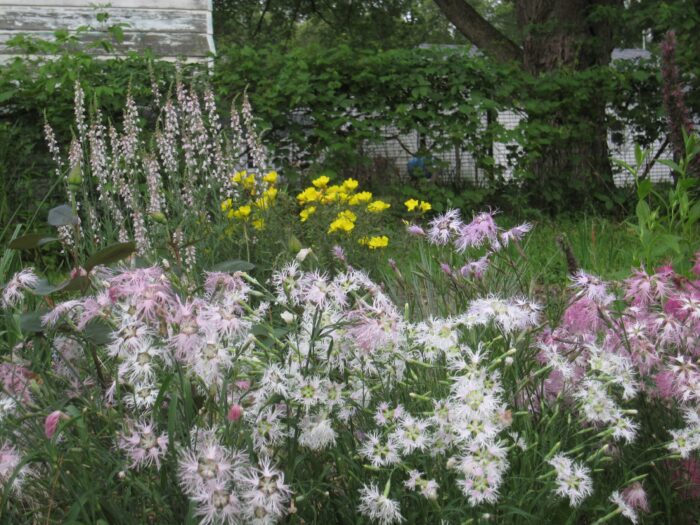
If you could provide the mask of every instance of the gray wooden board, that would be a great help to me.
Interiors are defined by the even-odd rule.
[[[61,8],[30,6],[8,6],[0,9],[0,30],[27,31],[52,31],[58,29],[75,29],[82,26],[90,26],[100,29],[100,24],[96,21],[97,10],[83,7],[67,7]],[[106,26],[121,23],[129,24],[123,29],[127,31],[162,32],[207,33],[211,31],[208,11],[122,8],[118,9],[109,8],[98,10],[110,14]]]
[[[0,0],[0,6],[27,6],[64,7],[83,7],[88,8],[93,4],[98,5],[101,3],[109,4],[113,8],[140,8],[144,7],[144,0],[112,0],[108,2],[94,2],[83,0]],[[160,9],[182,9],[211,11],[211,2],[208,0],[155,0],[151,3],[151,7],[156,7]]]
[[[193,57],[206,57],[211,50],[210,36],[203,33],[162,33],[150,32],[138,33],[124,32],[124,42],[120,44],[114,44],[115,50],[122,52],[150,48],[156,56],[163,56],[174,57],[178,56]],[[17,36],[18,32],[8,31],[0,31],[0,54],[18,54],[18,49],[7,46],[6,42],[11,38]],[[93,32],[79,35],[82,42],[93,42],[100,39],[111,41],[110,35],[103,32]],[[52,32],[32,31],[23,33],[30,37],[34,37],[47,40],[53,40]],[[103,48],[85,50],[91,54],[100,55],[108,54]]]

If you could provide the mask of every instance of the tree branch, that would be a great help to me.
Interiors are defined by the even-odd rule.
[[[515,61],[522,62],[522,52],[520,48],[478,13],[473,7],[463,0],[434,0],[441,11],[460,32],[477,47],[484,52],[502,62]]]

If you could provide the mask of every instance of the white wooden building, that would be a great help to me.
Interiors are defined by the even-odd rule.
[[[80,38],[86,41],[102,39],[111,40],[107,28],[121,23],[124,36],[123,43],[114,45],[114,52],[118,54],[131,50],[151,49],[155,56],[171,60],[183,58],[189,61],[205,60],[214,49],[211,0],[111,0],[108,4],[89,0],[0,0],[0,62],[17,52],[5,44],[9,39],[21,33],[31,37],[53,40],[54,30],[65,29],[74,32],[79,28],[91,28],[80,33]],[[99,56],[109,54],[104,48],[96,47],[89,52]],[[108,14],[106,21],[98,22],[98,13]]]

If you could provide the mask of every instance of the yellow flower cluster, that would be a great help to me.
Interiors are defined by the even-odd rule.
[[[246,202],[236,207],[231,198],[224,200],[221,204],[221,209],[229,219],[236,219],[243,222],[250,222],[254,228],[260,230],[264,229],[265,225],[263,214],[274,202],[278,194],[278,190],[275,186],[278,178],[277,172],[271,171],[261,178],[245,170],[236,172],[230,180],[234,186],[240,188],[246,197]]]
[[[378,199],[374,200],[372,193],[368,191],[358,191],[359,184],[357,180],[349,178],[338,184],[331,184],[330,176],[322,175],[312,181],[310,186],[297,195],[297,200],[302,208],[299,214],[300,222],[307,222],[311,216],[323,207],[334,207],[338,212],[330,223],[327,231],[329,234],[338,233],[350,234],[356,228],[357,214],[365,213],[379,214],[390,208],[391,205]],[[361,238],[360,243],[372,249],[388,246],[388,237]],[[353,207],[357,211],[351,211]]]
[[[412,212],[418,209],[423,213],[429,212],[432,208],[431,204],[425,201],[419,201],[415,199],[409,199],[404,203],[408,211]]]
[[[366,246],[370,249],[375,249],[384,248],[388,246],[389,240],[387,236],[375,236],[371,237],[364,237],[357,241],[361,244]]]
[[[348,210],[344,210],[339,213],[334,221],[330,225],[328,232],[332,233],[336,231],[342,231],[348,233],[354,229],[357,217],[352,211]]]

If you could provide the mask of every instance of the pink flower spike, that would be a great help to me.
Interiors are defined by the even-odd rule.
[[[60,410],[56,410],[47,416],[45,420],[44,426],[45,434],[47,439],[51,439],[56,432],[58,427],[59,422],[63,417],[67,418]]]
[[[235,404],[230,407],[227,417],[228,420],[233,422],[237,421],[242,418],[243,412],[243,408],[240,404]]]

